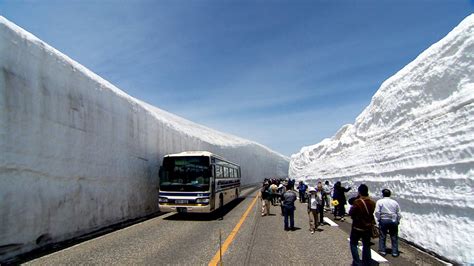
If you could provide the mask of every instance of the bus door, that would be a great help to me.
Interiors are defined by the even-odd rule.
[[[209,201],[210,207],[210,211],[216,210],[215,209],[215,196],[216,184],[214,164],[211,164],[211,168],[210,183],[210,203]]]

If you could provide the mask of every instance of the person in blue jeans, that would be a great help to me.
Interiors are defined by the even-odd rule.
[[[298,186],[297,188],[299,192],[299,196],[300,200],[301,203],[305,203],[306,201],[306,193],[308,186],[302,181],[300,181]]]
[[[401,217],[401,213],[399,205],[396,201],[390,198],[392,192],[388,189],[383,189],[382,192],[383,198],[378,200],[375,207],[375,216],[378,222],[380,230],[379,243],[379,253],[382,255],[386,255],[386,240],[387,234],[390,234],[392,250],[392,256],[395,257],[399,256],[398,243],[398,227]]]
[[[294,230],[294,215],[295,207],[294,202],[296,201],[297,197],[296,193],[295,192],[291,190],[290,186],[288,186],[286,191],[282,196],[282,201],[284,220],[284,230],[286,231],[290,230]]]

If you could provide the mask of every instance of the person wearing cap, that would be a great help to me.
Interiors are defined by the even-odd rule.
[[[392,251],[392,256],[395,257],[399,256],[398,243],[398,226],[400,222],[401,217],[400,207],[398,203],[394,200],[390,198],[392,192],[388,189],[383,189],[382,192],[383,198],[378,200],[375,207],[375,213],[374,213],[380,229],[379,246],[379,253],[382,255],[386,255],[386,240],[387,234],[390,234]]]
[[[313,235],[316,230],[318,226],[318,219],[319,207],[322,206],[322,198],[317,196],[317,190],[313,187],[312,186],[309,190],[308,202],[307,206],[309,221],[309,230]]]

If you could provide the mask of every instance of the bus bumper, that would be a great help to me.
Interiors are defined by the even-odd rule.
[[[193,205],[177,205],[159,204],[159,208],[161,212],[171,212],[192,213],[207,213],[211,212],[210,207],[210,205],[203,205],[199,204]]]

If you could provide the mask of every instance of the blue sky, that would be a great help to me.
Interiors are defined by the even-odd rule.
[[[54,0],[0,0],[0,14],[85,66],[131,95],[177,115],[218,130],[259,142],[278,152],[288,156],[299,151],[301,147],[315,144],[325,138],[333,136],[341,126],[353,122],[370,101],[382,82],[397,72],[428,47],[442,38],[465,17],[474,12],[474,0],[421,0],[321,1],[273,0],[266,1],[186,0],[120,0]]]

